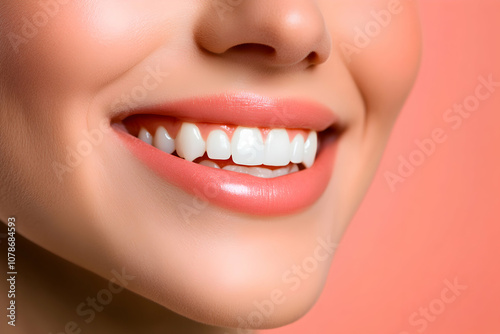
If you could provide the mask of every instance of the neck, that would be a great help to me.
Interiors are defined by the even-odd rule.
[[[89,298],[95,298],[101,290],[107,288],[108,282],[100,277],[69,262],[43,249],[17,234],[16,239],[16,266],[15,299],[16,315],[15,328],[9,325],[6,313],[1,315],[0,332],[24,334],[33,333],[64,334],[90,333],[99,334],[119,333],[123,334],[134,333],[165,333],[170,332],[223,334],[236,333],[236,331],[204,325],[178,315],[153,302],[125,289],[115,294],[107,305],[94,304],[89,306]],[[7,274],[7,238],[1,233],[0,238],[0,268]],[[0,285],[2,295],[9,291],[8,280],[2,279]],[[8,312],[4,307],[2,313]]]

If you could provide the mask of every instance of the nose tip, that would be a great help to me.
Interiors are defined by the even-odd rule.
[[[314,1],[306,0],[254,0],[250,1],[244,1],[230,10],[226,10],[223,15],[215,15],[210,9],[203,13],[197,25],[195,35],[198,45],[203,49],[213,54],[228,57],[238,57],[247,61],[252,61],[266,66],[279,67],[301,64],[307,67],[321,64],[329,58],[331,51],[331,40],[322,13]]]

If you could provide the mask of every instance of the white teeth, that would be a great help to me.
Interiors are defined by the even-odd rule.
[[[141,128],[139,133],[138,138],[144,142],[150,145],[152,145],[153,139],[152,135],[144,128]]]
[[[156,131],[153,142],[153,145],[157,148],[161,150],[166,153],[171,154],[175,151],[175,143],[174,139],[170,136],[168,132],[164,127],[160,126]]]
[[[297,165],[288,166],[275,170],[271,170],[267,168],[261,167],[248,167],[232,165],[228,165],[222,168],[224,170],[246,174],[261,178],[273,178],[286,175],[300,171]]]
[[[297,164],[297,163],[301,163],[303,161],[304,151],[304,140],[303,136],[299,134],[293,140],[291,144],[291,162]]]
[[[219,160],[228,160],[231,156],[231,143],[227,135],[224,131],[220,130],[213,130],[209,135],[207,139],[207,154],[209,158]]]
[[[189,123],[183,123],[175,141],[177,154],[181,157],[189,161],[192,161],[199,157],[203,156],[205,152],[206,146],[205,142],[202,137],[199,128],[195,124]]]
[[[220,169],[219,165],[216,163],[212,161],[208,160],[204,160],[199,163],[199,164],[204,166],[213,168],[218,169]]]
[[[291,155],[290,150],[290,143],[288,133],[285,129],[274,129],[269,132],[266,140],[265,147],[265,153],[264,164],[271,166],[285,166],[289,164]]]
[[[272,176],[275,177],[283,176],[289,174],[291,172],[291,168],[288,166],[278,169],[272,171]],[[298,171],[298,166],[297,169]],[[294,166],[296,166],[295,164]]]
[[[247,167],[232,165],[228,165],[224,167],[221,169],[235,172],[248,174],[248,169]]]
[[[210,132],[206,142],[204,141],[198,126],[192,123],[183,123],[175,139],[174,140],[163,126],[158,127],[154,136],[141,126],[138,136],[139,139],[169,154],[177,152],[177,155],[189,161],[193,161],[198,158],[204,156],[206,152],[210,160],[203,160],[200,164],[209,167],[221,169],[214,160],[227,160],[231,158],[235,165],[227,165],[224,169],[252,175],[263,178],[280,176],[299,171],[297,164],[303,163],[306,168],[310,168],[314,164],[318,147],[318,140],[316,131],[310,131],[306,140],[302,134],[297,134],[290,143],[288,131],[284,129],[273,129],[269,131],[265,144],[260,129],[256,128],[240,127],[236,128],[231,140],[225,130],[219,129]],[[285,167],[273,170],[261,167],[249,168],[244,166],[259,166],[261,165]]]
[[[248,168],[249,170],[249,174],[255,176],[255,177],[266,178],[272,178],[273,176],[273,171],[269,169],[260,167],[251,167],[253,168]]]
[[[233,135],[231,143],[232,153],[232,160],[237,164],[251,166],[255,166],[263,164],[264,160],[264,144],[260,130],[256,128],[238,127]]]
[[[315,131],[311,131],[304,145],[304,153],[303,162],[306,168],[309,168],[314,164],[317,150],[317,134]]]

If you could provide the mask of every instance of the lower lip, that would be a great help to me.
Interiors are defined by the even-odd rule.
[[[116,129],[116,133],[134,155],[161,177],[171,184],[180,188],[202,201],[207,201],[218,206],[234,211],[251,215],[272,216],[296,213],[309,207],[319,199],[326,189],[332,174],[336,150],[336,140],[329,141],[323,145],[314,164],[311,168],[277,178],[266,179],[224,170],[207,167],[167,154],[123,131]]]

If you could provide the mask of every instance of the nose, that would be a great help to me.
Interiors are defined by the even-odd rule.
[[[196,26],[195,35],[196,42],[201,49],[213,55],[235,58],[247,62],[251,62],[270,67],[283,67],[299,65],[305,68],[323,63],[329,58],[331,51],[331,39],[322,13],[315,0],[209,0],[206,8],[200,16]]]

